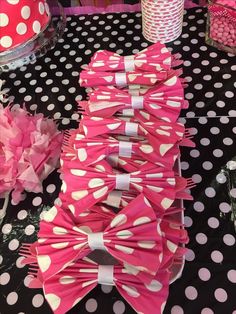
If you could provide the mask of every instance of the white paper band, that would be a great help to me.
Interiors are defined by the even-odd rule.
[[[130,142],[120,141],[119,144],[119,156],[124,157],[128,157],[130,158],[132,154],[132,143]]]
[[[120,204],[122,195],[122,191],[114,190],[116,191],[113,191],[109,193],[106,201],[104,202],[108,205],[118,208],[120,207]]]
[[[108,285],[114,285],[114,266],[112,265],[99,265],[98,268],[98,282],[99,284]]]
[[[121,73],[117,72],[119,73],[115,73],[115,81],[117,86],[123,86],[127,85],[127,82],[126,73]]]
[[[117,174],[116,177],[116,185],[115,189],[120,190],[124,190],[129,191],[130,179],[130,174]]]
[[[136,123],[130,122],[126,122],[125,127],[125,135],[130,136],[137,136],[138,134],[138,124]]]
[[[95,233],[89,233],[88,236],[88,244],[91,250],[97,250],[95,249],[101,250],[105,250],[106,252],[106,248],[104,244],[103,233],[104,232],[99,232]]]
[[[143,107],[144,97],[142,96],[131,96],[131,105],[133,109],[143,109]]]
[[[132,56],[126,56],[124,57],[124,61],[125,71],[127,72],[134,71],[135,69],[135,63],[134,56],[130,55]]]

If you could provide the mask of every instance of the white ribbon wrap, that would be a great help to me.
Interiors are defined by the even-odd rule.
[[[132,96],[131,99],[131,105],[133,109],[143,109],[143,107],[144,97],[142,96]]]
[[[115,189],[120,190],[124,190],[129,191],[130,185],[130,174],[117,174],[116,177],[116,185]]]
[[[132,152],[132,144],[131,142],[121,141],[119,143],[119,156],[124,157],[129,157],[130,159]]]
[[[114,285],[114,266],[112,265],[99,265],[98,268],[98,282],[99,284],[108,285]]]
[[[125,135],[130,136],[137,136],[138,134],[138,124],[136,123],[130,122],[126,122],[125,127]]]
[[[103,233],[104,232],[99,232],[95,233],[89,233],[88,236],[88,244],[91,250],[97,250],[95,249],[106,251],[106,248],[104,244]]]
[[[134,71],[135,69],[135,63],[134,56],[130,55],[132,56],[125,56],[124,59],[125,72],[127,72]]]
[[[115,81],[117,86],[126,86],[127,84],[127,82],[126,73],[121,73],[117,72],[119,73],[115,73]]]

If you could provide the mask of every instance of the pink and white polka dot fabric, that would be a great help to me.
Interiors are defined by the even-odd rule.
[[[77,157],[77,162],[82,164],[84,166],[88,166],[97,163],[97,162],[106,158],[119,158],[127,161],[121,165],[125,166],[127,162],[129,165],[137,161],[138,167],[145,162],[148,161],[160,166],[173,167],[176,160],[179,155],[179,149],[176,145],[165,153],[165,159],[155,150],[153,145],[149,144],[146,140],[133,142],[128,140],[132,139],[127,137],[127,141],[122,141],[115,137],[107,135],[100,137],[86,138],[83,134],[73,131],[68,134],[69,138],[65,140],[64,152],[65,156]]]
[[[162,313],[168,294],[169,272],[166,270],[161,271],[156,274],[149,284],[146,284],[140,280],[132,269],[128,270],[120,265],[100,265],[88,259],[80,261],[79,260],[71,264],[65,269],[59,273],[44,282],[43,286],[45,297],[55,314],[64,314],[87,295],[92,290],[99,284],[113,285],[137,313]],[[150,278],[147,274],[146,278]]]
[[[0,52],[4,52],[26,42],[38,34],[44,29],[49,22],[50,18],[50,13],[48,5],[46,1],[47,0],[1,0],[0,9]]]
[[[130,84],[139,85],[153,86],[159,82],[168,79],[168,72],[164,71],[156,72],[140,72],[136,71],[130,72],[97,72],[90,70],[84,70],[80,73],[80,77],[79,82],[82,87],[91,87],[102,86],[113,85],[118,87],[122,87],[126,86]]]
[[[30,284],[31,288],[43,288],[45,297],[54,313],[63,314],[67,312],[99,284],[114,285],[123,297],[137,313],[147,314],[154,313],[163,313],[168,293],[172,267],[182,263],[185,252],[184,244],[188,243],[188,236],[181,221],[176,218],[176,213],[181,215],[183,208],[175,207],[175,200],[181,198],[192,199],[186,190],[194,186],[192,180],[183,178],[174,170],[174,165],[180,154],[179,145],[193,146],[190,131],[177,121],[181,109],[187,105],[184,99],[183,85],[178,76],[181,72],[171,69],[175,60],[162,44],[157,44],[132,57],[124,58],[111,52],[99,51],[93,57],[88,69],[81,72],[80,81],[82,86],[93,88],[89,93],[90,100],[78,103],[87,112],[83,115],[78,129],[67,132],[61,156],[61,170],[62,186],[60,195],[61,205],[52,207],[43,217],[38,235],[38,241],[32,245],[24,244],[20,254],[24,256],[23,265],[30,264],[30,273],[34,278]],[[107,257],[113,258],[109,265],[104,265],[104,258],[99,260],[90,257],[99,250]],[[128,63],[134,65],[133,69],[127,68]]]
[[[36,247],[38,264],[44,280],[52,276],[67,267],[68,263],[84,257],[94,250],[99,249],[109,253],[126,267],[133,266],[140,272],[141,280],[143,271],[155,275],[157,272],[162,259],[162,236],[160,227],[155,214],[150,204],[141,193],[139,196],[117,214],[113,213],[113,217],[110,220],[109,225],[97,232],[90,232],[93,228],[93,221],[86,222],[86,226],[80,226],[75,222],[75,218],[67,212],[57,207],[52,208],[45,216],[43,221],[40,224],[40,230],[38,234],[39,239],[45,239],[44,243],[39,243]],[[45,270],[44,264],[45,256],[50,256],[50,266]],[[47,220],[51,220],[52,215],[55,217],[52,222]],[[143,234],[142,239],[139,234]],[[63,251],[58,249],[63,247]]]
[[[178,56],[171,55],[168,49],[162,43],[157,43],[141,51],[135,55],[127,56],[121,56],[118,54],[110,51],[104,50],[100,50],[96,52],[89,63],[88,68],[97,72],[104,71],[123,71],[127,72],[134,71],[144,71],[149,72],[153,71],[170,70],[172,66],[178,65],[182,62],[177,61]]]
[[[89,95],[89,101],[81,101],[77,103],[85,110],[86,114],[101,117],[110,117],[117,113],[127,113],[135,116],[137,109],[143,109],[154,116],[158,116],[166,121],[174,122],[178,119],[181,109],[187,107],[187,103],[184,99],[183,88],[179,77],[174,76],[162,82],[150,89],[145,94],[137,96],[129,94],[127,91],[116,89],[112,89],[107,86],[103,86],[102,88],[92,91]]]

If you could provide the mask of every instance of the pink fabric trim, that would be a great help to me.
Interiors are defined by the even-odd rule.
[[[64,8],[65,14],[68,15],[75,15],[96,14],[106,13],[133,12],[140,12],[141,10],[141,5],[140,3],[132,5],[128,4],[116,4],[110,5],[106,7],[85,6],[79,6]],[[186,9],[196,7],[200,6],[194,3],[190,0],[185,0],[185,7]],[[51,10],[53,15],[58,15],[59,13],[59,9],[55,7],[54,6]],[[205,4],[205,0],[200,0],[201,4]]]
[[[118,4],[110,5],[106,7],[82,6],[83,7],[80,6],[65,8],[64,9],[66,15],[79,15],[90,14],[109,13],[129,12],[139,12],[141,11],[141,7],[140,3],[132,5],[126,4]],[[59,14],[59,10],[57,8],[53,7],[51,11],[53,15],[57,15]]]

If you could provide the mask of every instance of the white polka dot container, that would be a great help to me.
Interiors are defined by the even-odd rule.
[[[40,33],[40,31],[46,27],[50,20],[50,13],[48,5],[45,0],[6,0],[2,0],[0,8],[0,52],[6,51],[26,42],[30,39],[36,35]]]
[[[167,43],[174,40],[179,37],[182,31],[184,4],[184,0],[164,0],[160,1],[146,0],[141,0],[142,10],[142,20],[143,34],[146,39],[151,42],[155,43],[159,41],[163,43]]]
[[[65,18],[62,7],[60,5],[60,10],[61,14],[59,18],[56,22],[51,19],[50,9],[46,0],[3,0],[0,9],[0,72],[7,71],[20,67],[34,60],[38,57],[46,53],[49,49],[54,47],[58,39],[63,33],[65,26]]]

